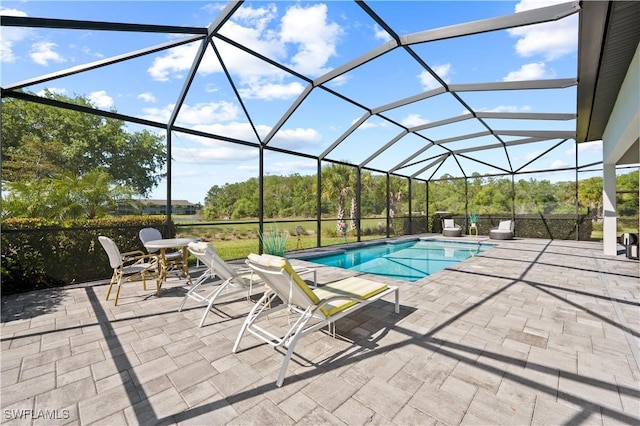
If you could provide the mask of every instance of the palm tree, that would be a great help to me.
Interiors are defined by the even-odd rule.
[[[327,200],[336,200],[337,231],[341,231],[341,225],[345,222],[346,200],[350,197],[354,196],[355,192],[355,173],[352,167],[342,164],[333,164],[322,169],[322,196]]]
[[[399,208],[399,204],[403,198],[403,194],[407,194],[407,183],[406,179],[401,178],[394,176],[392,176],[389,181],[389,214],[390,226],[393,226],[393,222],[395,214]]]

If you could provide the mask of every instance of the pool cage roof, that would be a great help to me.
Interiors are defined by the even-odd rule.
[[[134,17],[140,22],[124,23],[92,16],[131,16],[124,10],[103,10],[77,7],[78,18],[49,18],[2,15],[2,31],[18,28],[44,32],[42,37],[60,37],[56,44],[71,43],[70,38],[110,37],[110,51],[94,61],[48,61],[49,70],[58,68],[43,75],[37,65],[15,74],[9,65],[3,68],[2,97],[10,97],[120,119],[134,125],[166,130],[169,156],[168,176],[179,164],[251,161],[262,161],[259,173],[313,171],[323,161],[346,163],[377,172],[427,181],[445,176],[465,178],[477,174],[490,176],[598,169],[602,161],[601,152],[578,158],[576,143],[599,141],[640,38],[640,2],[567,2],[513,12],[515,3],[491,2],[470,12],[467,2],[354,2],[298,3],[230,2],[218,11],[208,26],[181,26],[154,21],[156,15]],[[125,87],[133,81],[141,99],[163,96],[165,107],[123,103],[88,108],[57,101],[44,95],[42,90],[63,87],[67,93],[86,93],[106,81],[119,83],[126,98]],[[542,53],[526,52],[526,44],[540,36],[564,40],[563,46]],[[181,13],[201,13],[203,2],[179,2]],[[506,68],[505,59],[517,57],[520,68]],[[155,8],[170,8],[171,2],[146,3]],[[294,156],[308,162],[283,165]],[[436,14],[446,25],[432,26]],[[324,19],[310,21],[311,11]],[[176,22],[185,21],[184,15],[175,15]]]

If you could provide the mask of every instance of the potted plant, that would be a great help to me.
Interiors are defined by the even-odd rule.
[[[473,212],[469,214],[469,220],[470,224],[475,226],[477,223],[478,218],[478,214],[474,212]]]

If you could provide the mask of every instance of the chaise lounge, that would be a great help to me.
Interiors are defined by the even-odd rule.
[[[193,242],[188,245],[189,252],[207,267],[206,271],[201,275],[184,297],[178,309],[179,313],[183,309],[188,299],[192,299],[201,302],[206,302],[207,306],[199,323],[199,327],[203,326],[207,315],[218,298],[221,297],[235,295],[239,293],[246,293],[246,297],[249,302],[254,282],[253,275],[251,270],[236,270],[229,265],[218,255],[213,247],[205,242]],[[211,283],[209,292],[202,293],[200,291],[205,283],[217,277],[222,281]]]
[[[275,348],[281,347],[287,350],[276,384],[279,388],[283,383],[288,363],[291,358],[298,340],[302,337],[327,326],[330,330],[337,320],[392,293],[395,293],[395,313],[399,313],[399,291],[397,287],[359,277],[351,277],[312,289],[303,281],[285,258],[273,256],[250,254],[246,263],[265,281],[265,293],[252,309],[241,328],[231,352],[236,353],[243,337],[247,332]],[[258,320],[264,317],[268,319],[276,312],[286,308],[288,320],[280,331],[284,333],[281,337],[277,336],[274,327],[262,328],[270,324],[257,325]],[[275,303],[278,297],[283,303]]]

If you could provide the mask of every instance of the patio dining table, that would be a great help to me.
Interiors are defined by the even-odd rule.
[[[178,248],[182,250],[182,257],[180,261],[175,263],[178,266],[191,286],[192,285],[188,267],[188,252],[187,248],[189,243],[197,241],[195,238],[168,238],[166,239],[152,240],[143,244],[148,249],[159,249],[160,253],[159,260],[161,266],[160,271],[160,286],[167,280],[167,273],[169,269],[169,265],[167,261],[166,252],[167,249]]]

